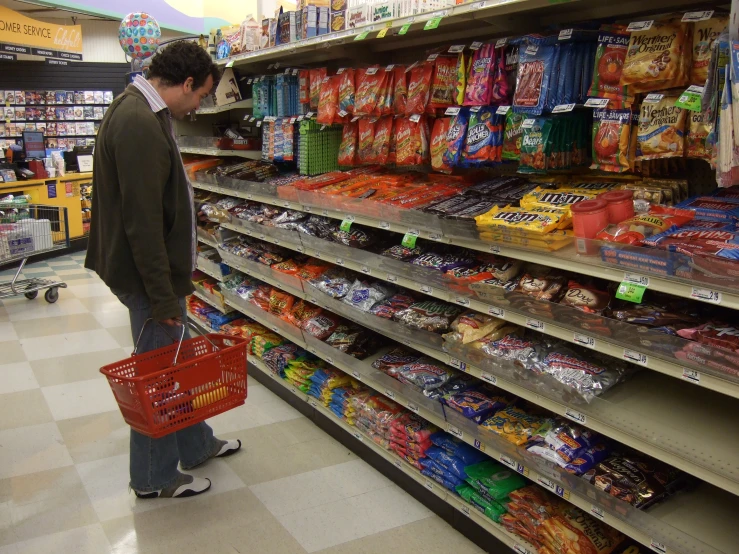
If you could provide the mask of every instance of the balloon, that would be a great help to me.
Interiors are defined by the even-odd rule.
[[[151,16],[145,13],[135,12],[127,15],[121,22],[119,29],[119,42],[121,47],[125,53],[135,59],[145,59],[151,57],[156,51],[160,43],[161,30],[156,20]]]

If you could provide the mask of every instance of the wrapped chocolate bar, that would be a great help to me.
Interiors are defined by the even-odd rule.
[[[391,295],[391,290],[383,284],[379,283],[370,284],[359,280],[355,280],[342,301],[364,312],[369,312],[372,307],[377,303],[382,301]]]
[[[456,306],[445,302],[433,300],[416,302],[409,307],[399,311],[394,314],[393,319],[413,329],[423,330],[437,333],[447,331],[453,320],[463,309]]]

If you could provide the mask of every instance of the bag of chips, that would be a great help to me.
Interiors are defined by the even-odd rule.
[[[375,124],[374,131],[374,138],[372,142],[371,152],[369,162],[371,163],[383,165],[387,164],[389,160],[391,136],[392,134],[394,121],[392,117],[383,117]]]
[[[433,61],[433,75],[430,86],[430,92],[428,104],[428,108],[432,110],[439,109],[444,109],[455,104],[455,95],[457,83],[457,69],[458,63],[456,57],[440,56]]]
[[[589,168],[599,170],[613,172],[623,172],[629,170],[628,154],[629,150],[632,113],[630,109],[617,110],[605,109],[596,109],[593,114],[592,143],[592,157],[593,163]]]
[[[689,111],[687,112],[688,128],[685,140],[685,145],[686,157],[693,158],[703,159],[710,162],[712,155],[711,150],[707,144],[708,135],[710,134],[713,126],[707,119],[703,112]]]
[[[454,168],[459,164],[464,146],[467,132],[469,117],[469,112],[465,109],[461,109],[451,120],[446,136],[446,150],[443,154],[443,165]]]
[[[363,118],[358,121],[358,146],[357,159],[359,164],[369,164],[372,160],[372,152],[375,134],[375,124],[371,119]]]
[[[684,136],[686,116],[686,110],[674,105],[678,98],[677,94],[665,94],[657,103],[643,102],[641,106],[637,136],[636,160],[640,161],[674,157],[682,157],[684,152]]]
[[[452,118],[448,117],[442,117],[435,120],[431,136],[430,146],[431,164],[433,170],[445,173],[451,173],[453,168],[445,162],[445,155],[448,151],[447,142],[447,135],[449,131]]]
[[[410,69],[408,85],[408,97],[405,112],[405,116],[410,116],[415,114],[419,115],[423,114],[429,101],[432,76],[434,67],[432,63],[425,62]]]
[[[309,80],[310,102],[310,108],[314,110],[318,108],[319,104],[321,85],[327,74],[326,68],[309,69]]]
[[[406,108],[408,91],[407,90],[407,77],[406,68],[401,65],[395,65],[392,69],[394,82],[392,103],[393,111],[396,115],[401,115],[405,114]]]
[[[357,164],[358,127],[358,122],[350,122],[343,125],[341,144],[339,148],[338,163],[341,166],[353,166]]]
[[[380,115],[378,103],[384,83],[387,78],[387,73],[376,66],[370,68],[357,70],[355,74],[356,86],[354,114],[364,116]]]
[[[320,87],[320,94],[318,106],[318,113],[316,121],[322,125],[331,125],[335,122],[342,121],[338,114],[338,104],[339,84],[340,76],[334,76],[332,77],[324,77]]]
[[[417,122],[412,121],[408,118],[399,118],[396,123],[396,165],[401,166],[405,166],[422,165],[428,155],[428,142],[425,131],[426,127],[425,117]]]
[[[505,124],[502,151],[502,159],[518,161],[520,159],[522,139],[524,130],[521,125],[526,118],[524,114],[519,113],[509,110],[506,115],[506,120]]]
[[[339,73],[338,98],[338,111],[340,115],[352,114],[354,111],[355,95],[355,72],[353,68],[341,68]]]
[[[464,471],[467,473],[467,482],[476,488],[482,488],[486,490],[492,499],[499,501],[505,501],[512,492],[522,488],[527,484],[525,478],[516,472],[492,460],[488,460],[476,464],[467,466]]]
[[[492,162],[500,161],[500,155],[502,144],[501,116],[497,115],[493,108],[481,107],[483,108],[471,108],[467,135],[464,149],[462,153],[462,163],[466,166],[475,166],[486,165]]]

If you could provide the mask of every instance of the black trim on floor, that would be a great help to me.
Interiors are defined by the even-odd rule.
[[[295,395],[259,370],[250,365],[249,377],[266,387],[311,420],[324,431],[407,492],[416,499],[443,519],[469,540],[487,552],[498,554],[507,554],[513,552],[506,545],[448,503],[442,500],[408,475],[403,472],[368,446],[356,439],[329,417],[318,411],[302,400],[297,403]]]

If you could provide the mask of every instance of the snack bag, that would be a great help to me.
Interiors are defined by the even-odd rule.
[[[310,104],[310,70],[299,70],[299,103],[304,104]]]
[[[470,110],[470,116],[467,135],[464,149],[462,153],[462,163],[467,166],[478,166],[487,164],[487,162],[496,160],[497,154],[495,150],[494,139],[498,128],[495,124],[496,115],[494,109],[486,107],[481,108],[475,107]]]
[[[520,229],[535,233],[548,233],[571,223],[571,217],[563,210],[536,208],[529,209],[510,207],[502,208],[495,205],[489,212],[475,218],[478,226],[507,227],[513,229]]]
[[[636,161],[674,157],[682,157],[684,152],[684,138],[686,111],[674,105],[678,98],[678,94],[666,94],[656,103],[642,103],[637,134],[637,142]]]
[[[593,554],[611,554],[625,538],[620,532],[588,515],[578,508],[574,507],[560,514],[556,514],[542,523],[543,534],[540,530],[540,536],[546,537],[545,544],[549,541],[551,552],[560,553],[566,553],[575,552]]]
[[[520,157],[523,132],[522,124],[526,115],[509,110],[506,115],[506,120],[505,124],[502,151],[502,160],[513,160],[518,161]]]
[[[703,112],[687,111],[688,127],[685,143],[686,157],[693,158],[704,159],[710,162],[711,156],[710,148],[707,145],[707,138],[712,129],[712,124],[708,121]]]
[[[374,133],[374,138],[372,144],[370,159],[370,163],[374,163],[384,165],[388,163],[391,138],[393,127],[393,117],[383,117],[375,124]]]
[[[310,109],[317,109],[319,104],[321,84],[326,76],[326,68],[309,69],[309,82],[310,104]]]
[[[592,157],[593,163],[589,168],[599,170],[613,172],[623,172],[629,170],[628,153],[629,149],[632,112],[628,109],[619,110],[603,109],[596,109],[593,114],[592,149]]]
[[[430,94],[428,104],[428,109],[444,109],[455,104],[455,95],[457,83],[457,69],[458,63],[456,58],[445,56],[439,56],[434,60],[433,69],[433,76],[430,87]]]
[[[338,110],[341,115],[351,114],[354,112],[355,94],[355,72],[353,68],[343,68],[339,70],[340,72],[338,95]]]
[[[393,99],[392,103],[393,111],[396,115],[401,115],[405,113],[408,93],[407,86],[407,77],[406,68],[401,65],[395,65],[392,70],[394,82],[393,93]]]
[[[279,316],[290,312],[295,302],[295,297],[288,293],[273,288],[271,291],[269,301],[269,312]]]
[[[453,167],[445,162],[445,155],[448,151],[447,144],[447,137],[452,119],[451,117],[442,117],[435,120],[431,135],[430,148],[432,170],[439,171],[445,173],[451,173]]]
[[[338,163],[341,166],[353,166],[357,164],[358,128],[358,122],[349,122],[343,126],[341,143],[339,148]]]
[[[616,100],[615,107],[619,107],[621,102],[633,102],[633,96],[629,97],[628,87],[620,84],[622,69],[625,63],[630,34],[621,26],[608,26],[610,32],[604,31],[599,32],[592,81],[588,93],[590,97],[605,98]]]
[[[318,113],[316,121],[322,125],[332,125],[337,118],[338,106],[338,98],[339,82],[340,76],[334,76],[332,77],[325,77],[321,83],[320,90],[320,96],[318,104]]]
[[[467,59],[464,52],[460,52],[458,56],[455,71],[456,83],[455,81],[454,99],[452,103],[458,105],[463,105],[467,81]]]
[[[371,119],[362,118],[358,122],[358,146],[357,159],[359,164],[367,164],[372,162],[372,152],[375,133],[375,125]]]
[[[636,245],[641,245],[645,239],[663,232],[673,227],[680,227],[687,224],[694,218],[695,214],[692,210],[686,209],[671,208],[662,206],[652,206],[649,213],[637,215],[616,225],[610,225],[604,230],[596,235],[596,239],[605,241]]]
[[[396,121],[396,165],[400,166],[417,165],[423,164],[428,152],[428,142],[425,135],[425,118],[418,122],[414,122],[407,118],[401,118]]]
[[[469,116],[469,112],[465,109],[461,109],[452,119],[449,125],[446,137],[446,150],[443,154],[443,164],[450,167],[456,167],[459,163],[467,132]]]
[[[430,89],[433,71],[433,64],[427,62],[417,65],[410,70],[410,75],[408,85],[408,97],[405,112],[406,117],[416,114],[420,115],[424,113],[430,97]]]
[[[490,103],[496,105],[508,103],[509,97],[509,88],[508,79],[506,71],[505,54],[505,49],[502,47],[495,50],[495,64],[492,82],[492,89],[490,99]]]
[[[684,58],[689,50],[690,28],[688,24],[677,21],[655,21],[648,30],[631,32],[625,61],[621,72],[620,85],[629,86],[632,93],[648,92],[668,88],[683,86],[687,84],[686,68]]]
[[[495,49],[494,44],[486,43],[482,47],[475,51],[470,61],[467,83],[463,105],[468,106],[483,106],[490,103],[493,85],[493,77],[495,58]]]
[[[694,23],[692,46],[692,62],[690,74],[690,80],[691,84],[703,86],[706,82],[708,75],[711,56],[711,49],[714,42],[727,26],[728,22],[728,17],[724,15],[714,15],[712,18]]]
[[[392,66],[388,66],[384,70],[386,74],[380,96],[378,100],[378,104],[381,116],[394,115],[393,106],[394,98],[395,76]]]
[[[513,107],[515,111],[537,115],[542,113],[546,104],[550,79],[555,61],[556,46],[540,45],[530,40],[527,45],[522,44],[519,50],[519,58],[516,87],[513,98]]]
[[[356,70],[355,79],[358,84],[356,88],[354,114],[366,116],[375,115],[379,115],[378,102],[384,82],[387,76],[385,71],[381,71],[378,67],[369,67],[371,68]]]
[[[553,123],[551,118],[541,118],[530,119],[526,118],[522,124],[523,132],[521,145],[520,158],[519,173],[545,173],[547,169],[548,153],[550,146],[551,136]]]

